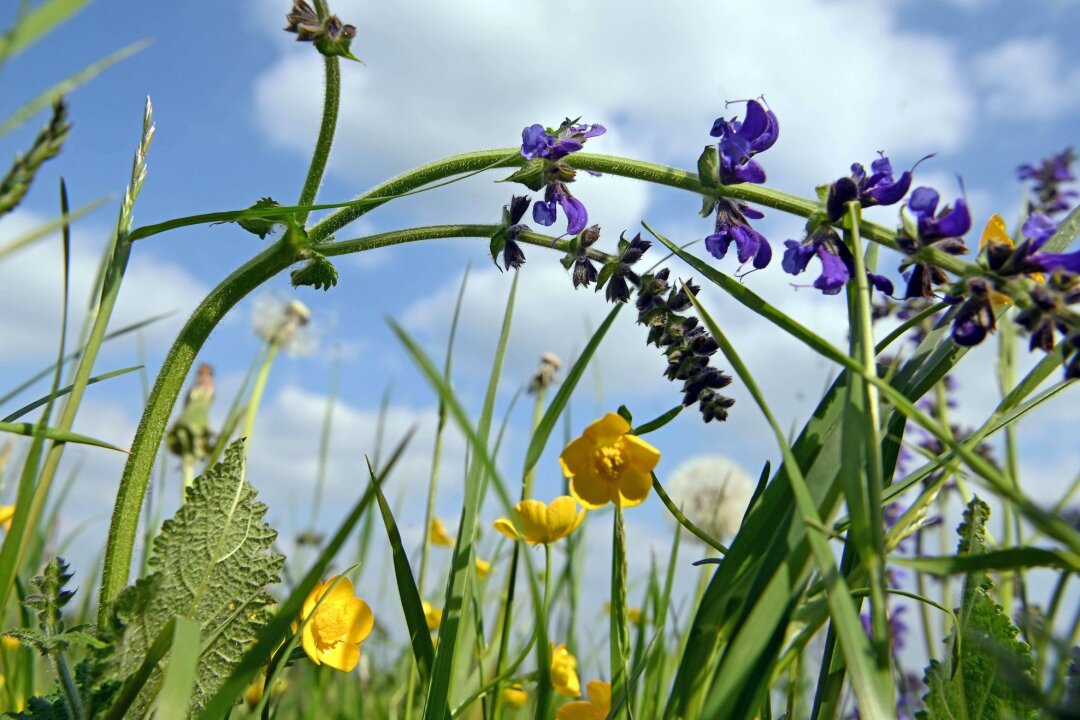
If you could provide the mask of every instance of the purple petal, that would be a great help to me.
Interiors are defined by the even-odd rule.
[[[766,179],[766,175],[764,170],[755,160],[749,160],[744,164],[734,166],[730,171],[721,166],[721,183],[727,185],[736,184],[744,182],[759,184],[764,183]]]
[[[738,134],[744,138],[748,143],[752,142],[769,130],[769,119],[763,106],[758,102],[754,100],[750,100],[747,104],[747,109],[745,118],[739,130]]]
[[[768,126],[764,133],[760,134],[751,144],[752,151],[756,153],[762,152],[768,149],[776,142],[779,132],[779,124],[775,115],[771,110],[767,110],[766,114],[768,121]]]
[[[523,129],[522,134],[522,140],[521,155],[527,159],[533,159],[539,157],[546,157],[549,152],[550,142],[550,138],[544,127],[538,124],[535,124]]]
[[[738,251],[737,256],[740,263],[745,263],[755,256],[759,247],[759,242],[757,233],[747,226],[736,226],[732,228],[731,232]]]
[[[873,161],[871,165],[871,169],[872,173],[890,177],[894,174],[889,160],[886,156],[882,155],[878,159]]]
[[[727,120],[722,117],[715,120],[709,134],[713,137],[723,137],[734,132]]]
[[[559,204],[563,209],[567,217],[568,223],[566,232],[571,235],[575,235],[579,233],[585,228],[588,218],[585,206],[576,198],[568,194],[558,194],[557,199]]]
[[[975,321],[973,314],[962,318],[958,317],[953,327],[952,337],[957,344],[966,347],[971,347],[977,345],[982,342],[987,333],[986,329]]]
[[[971,229],[971,217],[965,200],[962,198],[957,200],[955,206],[935,219],[928,219],[924,222],[920,217],[919,228],[920,234],[924,240],[942,238],[961,237]]]
[[[1080,251],[1076,251],[1071,253],[1038,253],[1033,255],[1029,258],[1030,262],[1044,272],[1048,273],[1052,273],[1060,269],[1072,273],[1080,274]]]
[[[914,190],[908,203],[908,207],[914,214],[920,218],[925,217],[933,217],[939,200],[939,194],[931,188],[927,187],[919,187]]]
[[[594,124],[590,126],[584,125],[573,126],[576,128],[580,128],[579,132],[581,132],[583,139],[586,139],[602,135],[606,132],[606,128],[599,124]]]
[[[550,157],[556,159],[581,150],[583,146],[583,141],[576,138],[560,138],[554,144],[551,149]]]
[[[795,240],[785,240],[786,249],[782,261],[782,269],[789,274],[797,275],[804,271],[809,261],[813,255],[813,248]]]
[[[707,251],[717,259],[721,259],[725,257],[731,241],[731,237],[726,228],[721,232],[715,233],[705,238],[704,242]]]
[[[746,218],[755,219],[763,219],[765,216],[763,212],[749,206],[741,205],[740,209]]]
[[[875,204],[882,205],[890,205],[899,201],[907,192],[910,186],[912,179],[912,173],[909,171],[903,173],[899,179],[891,183],[880,183],[865,193],[872,198]]]
[[[536,223],[545,226],[549,226],[553,225],[556,219],[556,204],[554,200],[546,200],[544,201],[538,201],[533,204],[533,218]]]
[[[822,273],[812,285],[824,293],[830,295],[839,293],[850,278],[849,270],[841,258],[831,253],[823,246],[819,245],[815,253],[821,262],[822,266]]]
[[[758,249],[754,257],[753,266],[757,269],[763,269],[771,262],[772,256],[772,250],[770,245],[764,237],[758,234],[759,242]]]
[[[1055,222],[1045,215],[1040,213],[1032,213],[1025,222],[1022,228],[1022,235],[1033,240],[1033,248],[1036,249],[1039,247],[1056,232],[1057,227]]]
[[[892,296],[894,293],[894,286],[890,279],[884,276],[868,272],[867,271],[867,276],[874,288],[885,295]]]

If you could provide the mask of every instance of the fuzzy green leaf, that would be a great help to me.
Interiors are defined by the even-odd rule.
[[[277,533],[262,521],[267,506],[254,500],[255,490],[244,481],[244,445],[241,439],[227,448],[223,460],[195,480],[176,516],[163,524],[161,534],[155,539],[148,563],[149,574],[120,594],[113,613],[122,633],[117,642],[116,671],[121,678],[137,670],[160,632],[174,616],[195,620],[200,626],[203,647],[189,713],[193,717],[222,684],[272,616],[268,608],[274,601],[264,588],[277,581],[285,558],[270,550]],[[152,674],[130,711],[136,716],[147,709],[162,680],[160,668]]]
[[[932,659],[923,677],[929,691],[923,699],[927,709],[919,714],[920,718],[958,718],[970,720],[993,720],[1005,716],[1020,718],[1034,718],[1036,709],[1023,685],[1032,685],[1034,678],[1034,663],[1030,647],[1017,637],[1019,630],[990,595],[993,585],[990,576],[982,571],[973,571],[965,578],[961,607],[957,609],[961,638],[961,647],[958,663],[949,658],[942,662]],[[957,530],[960,537],[958,554],[962,556],[982,554],[988,551],[985,530],[990,511],[989,505],[974,497],[964,512],[964,520]]]
[[[249,232],[257,235],[262,239],[272,232],[275,226],[282,223],[282,219],[278,217],[245,216],[237,219],[236,223],[242,228]],[[246,210],[259,210],[282,207],[280,203],[269,197],[264,197]]]
[[[291,282],[294,287],[305,286],[311,286],[317,289],[327,290],[337,284],[338,278],[338,272],[331,262],[323,255],[313,252],[313,257],[302,267],[291,273]]]

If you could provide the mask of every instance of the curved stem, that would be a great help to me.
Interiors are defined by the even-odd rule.
[[[324,57],[325,73],[325,89],[322,120],[319,133],[306,179],[297,204],[301,206],[313,204],[317,195],[329,157],[335,133],[340,101],[340,62],[338,57]],[[297,215],[298,224],[305,225],[309,212],[302,212]],[[320,16],[325,15],[325,9],[320,9]]]
[[[153,464],[169,418],[184,381],[198,352],[212,331],[228,311],[246,295],[295,261],[295,251],[286,243],[278,243],[259,254],[228,276],[205,298],[182,329],[164,361],[140,421],[120,483],[108,534],[99,599],[99,627],[107,622],[109,607],[118,594],[127,584],[140,512]]]

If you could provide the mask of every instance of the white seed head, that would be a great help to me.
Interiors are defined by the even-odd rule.
[[[256,299],[253,309],[252,322],[256,333],[267,342],[274,342],[291,355],[306,355],[312,352],[314,343],[309,330],[311,315],[309,308],[297,299],[287,300],[267,295]]]
[[[685,461],[671,473],[667,489],[675,506],[680,508],[689,520],[714,537],[732,537],[737,532],[754,489],[752,478],[733,461],[718,455],[701,455]]]

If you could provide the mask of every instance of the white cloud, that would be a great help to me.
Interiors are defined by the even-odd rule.
[[[62,289],[62,257],[59,240],[55,237],[41,240],[0,262],[0,304],[5,310],[0,316],[0,360],[17,358],[21,360],[41,359],[55,355],[60,328]],[[114,329],[163,313],[174,313],[171,317],[148,326],[142,332],[149,343],[165,343],[170,341],[187,315],[207,292],[206,286],[178,266],[157,259],[150,247],[137,244],[133,251],[111,324]],[[100,262],[104,234],[76,228],[73,234],[70,269],[70,326],[72,337],[76,337]],[[16,211],[5,218],[0,226],[0,237],[15,237],[44,220],[24,211]]]
[[[961,76],[955,50],[945,41],[899,28],[891,5],[793,0],[782,3],[717,5],[706,0],[677,4],[636,4],[632,12],[613,0],[576,5],[571,21],[540,5],[514,5],[488,0],[463,7],[432,1],[410,4],[343,2],[334,11],[361,28],[355,47],[368,66],[346,65],[338,139],[331,167],[345,178],[366,184],[436,158],[482,148],[517,145],[522,127],[535,122],[556,123],[564,114],[607,124],[609,134],[590,143],[597,151],[671,161],[692,168],[714,118],[740,110],[724,108],[724,100],[765,95],[780,117],[782,137],[765,162],[775,183],[806,191],[821,179],[844,171],[852,161],[870,162],[875,150],[885,148],[901,166],[928,152],[954,150],[965,141],[972,121],[972,100]],[[257,80],[254,93],[263,132],[278,145],[306,154],[317,128],[322,96],[320,61],[315,52],[274,33],[283,55]],[[440,211],[453,210],[466,196],[472,209],[482,197],[441,190],[447,201],[426,198],[415,206],[438,202]],[[265,3],[260,23],[275,28],[280,4]],[[842,32],[857,9],[859,32]],[[580,192],[592,209],[591,191]],[[602,225],[614,223],[597,213]]]
[[[976,57],[973,62],[974,76],[984,89],[986,110],[995,115],[1016,119],[1050,120],[1060,117],[1063,113],[1076,108],[1080,97],[1080,69],[1070,62],[1055,41],[1048,37],[1010,39]]]

